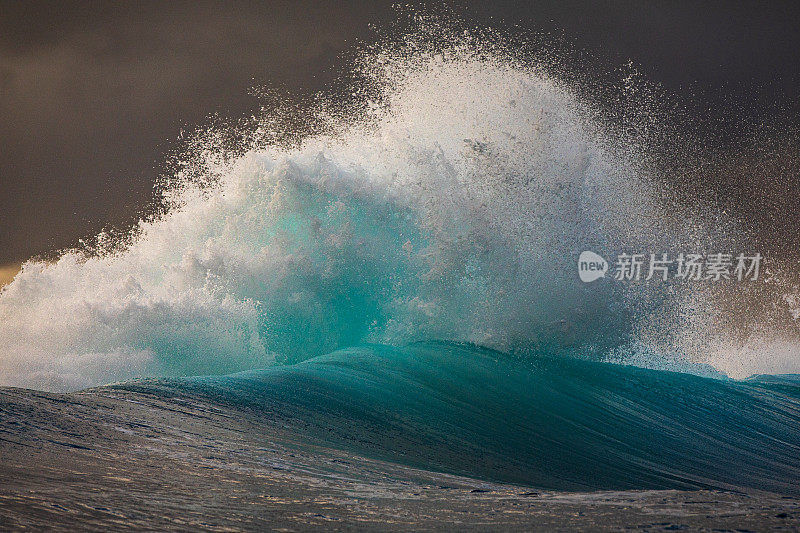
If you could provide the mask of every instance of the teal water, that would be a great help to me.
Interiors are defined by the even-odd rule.
[[[414,344],[401,348],[374,345],[350,348],[295,364],[219,377],[204,377],[123,384],[117,386],[158,395],[198,396],[241,409],[242,417],[263,417],[287,426],[306,438],[369,456],[445,472],[564,490],[704,488],[740,489],[753,488],[786,493],[800,492],[800,376],[754,378],[744,381],[706,378],[693,375],[566,358],[543,357],[520,360],[503,353],[471,345],[434,342]]]
[[[345,104],[318,99],[300,131],[266,112],[248,141],[231,151],[221,147],[220,131],[197,135],[196,148],[159,190],[165,208],[117,240],[105,233],[51,261],[31,260],[0,294],[0,385],[52,391],[75,391],[108,384],[171,397],[200,396],[229,405],[254,424],[283,423],[301,438],[423,468],[557,489],[757,488],[797,494],[800,469],[800,381],[795,377],[724,378],[800,372],[799,297],[796,267],[774,262],[759,282],[658,280],[580,282],[576,267],[581,251],[594,251],[611,260],[620,253],[660,254],[761,252],[735,219],[706,205],[693,205],[670,187],[675,160],[661,167],[644,134],[659,118],[642,109],[642,123],[625,124],[634,135],[621,135],[618,125],[553,70],[469,33],[447,34],[434,27],[436,48],[411,35],[404,45],[366,50],[355,68],[361,82]],[[271,142],[289,135],[296,143]]]

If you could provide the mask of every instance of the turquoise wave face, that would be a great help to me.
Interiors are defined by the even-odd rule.
[[[523,361],[506,354],[470,345],[442,343],[420,343],[398,348],[377,345],[350,348],[292,365],[219,377],[188,378],[124,384],[117,386],[160,395],[200,396],[241,409],[242,415],[291,427],[302,437],[366,455],[434,470],[556,489],[754,488],[787,493],[800,492],[800,377],[765,377],[741,381],[713,379],[686,374],[565,358],[538,357]]]

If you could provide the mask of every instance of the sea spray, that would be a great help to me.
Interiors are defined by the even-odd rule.
[[[211,143],[193,180],[175,179],[162,191],[170,207],[158,217],[141,221],[125,242],[93,251],[71,250],[52,263],[30,261],[0,295],[0,384],[49,389],[73,389],[141,376],[217,374],[303,360],[344,347],[370,342],[398,345],[432,339],[472,342],[526,357],[542,353],[605,358],[644,341],[650,351],[634,350],[640,359],[686,357],[677,342],[707,331],[686,309],[716,309],[703,288],[649,284],[584,286],[575,274],[574,261],[583,250],[672,252],[689,245],[734,243],[736,232],[717,219],[714,234],[703,220],[690,221],[668,209],[641,146],[614,139],[591,106],[557,76],[538,63],[521,60],[499,45],[481,45],[470,33],[455,35],[451,46],[431,50],[418,35],[399,49],[389,46],[366,51],[357,64],[364,85],[353,93],[353,109],[334,112],[322,102],[307,118],[319,125],[298,142],[278,143],[267,116],[249,138],[259,140],[232,153]]]

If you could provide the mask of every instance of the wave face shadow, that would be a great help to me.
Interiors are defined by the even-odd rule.
[[[225,376],[135,382],[114,386],[161,396],[198,395],[240,410],[242,415],[290,427],[303,437],[367,456],[437,471],[561,490],[690,489],[757,489],[794,494],[800,493],[800,378],[795,376],[758,378],[742,381],[712,379],[686,374],[565,358],[544,357],[523,361],[486,348],[454,343],[419,343],[400,348],[375,345],[350,348],[292,365]]]

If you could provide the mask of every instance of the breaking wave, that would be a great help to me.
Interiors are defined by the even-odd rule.
[[[319,126],[295,143],[278,142],[269,116],[260,121],[248,145],[233,152],[211,147],[202,152],[202,164],[183,168],[162,191],[167,211],[141,222],[121,243],[101,234],[94,249],[69,250],[52,262],[31,260],[0,294],[0,384],[58,390],[74,389],[144,376],[209,375],[298,362],[342,348],[370,342],[398,346],[417,341],[438,340],[469,342],[510,353],[523,360],[534,354],[566,355],[711,374],[721,371],[731,375],[800,370],[794,343],[762,326],[733,337],[730,317],[731,283],[724,291],[706,284],[579,282],[574,265],[580,251],[619,252],[740,251],[736,225],[717,212],[691,218],[669,198],[669,188],[659,176],[644,143],[618,136],[591,104],[542,62],[521,59],[501,46],[483,44],[473,35],[458,33],[447,47],[426,47],[419,36],[364,52],[356,68],[362,79],[344,111],[322,102],[305,118]],[[778,316],[791,313],[775,272],[771,284],[735,296],[738,303],[756,297]]]

